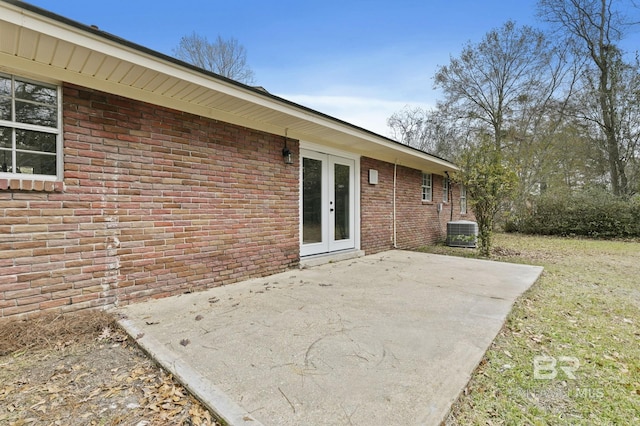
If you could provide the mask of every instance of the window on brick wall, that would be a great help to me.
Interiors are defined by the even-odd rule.
[[[460,210],[461,214],[466,214],[467,212],[467,193],[465,185],[461,185],[460,188]]]
[[[448,202],[449,200],[449,179],[445,177],[444,176],[442,180],[443,184],[443,200],[444,202]]]
[[[422,201],[432,201],[432,174],[427,173],[423,173],[422,176]]]
[[[61,97],[59,87],[0,73],[0,178],[21,179],[36,179],[53,180],[62,178]]]

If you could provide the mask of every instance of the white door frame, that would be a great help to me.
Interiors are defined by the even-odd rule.
[[[300,141],[300,152],[299,159],[300,171],[299,180],[300,184],[299,191],[299,219],[300,253],[301,257],[317,254],[331,252],[348,249],[360,249],[360,155],[355,154],[304,141]],[[303,182],[302,171],[302,157],[313,158],[315,153],[317,158],[322,158],[322,155],[327,156],[339,157],[353,161],[353,178],[351,183],[352,189],[350,191],[351,197],[350,204],[353,214],[352,222],[353,226],[353,239],[346,242],[342,241],[334,241],[334,231],[329,225],[329,214],[328,210],[322,212],[322,226],[330,228],[330,236],[326,246],[311,244],[304,245],[302,240],[303,234],[303,223],[302,186]],[[333,161],[323,161],[323,173],[328,173],[328,168],[333,166],[336,162],[340,165],[340,158],[334,158]],[[332,192],[324,185],[331,185],[334,183],[323,179],[323,192],[326,193]]]
[[[355,248],[355,202],[354,198],[356,177],[355,172],[355,162],[353,159],[327,154],[328,172],[329,215],[328,230],[328,252],[336,251]],[[348,228],[350,237],[346,239],[336,240],[336,221],[338,205],[335,195],[335,165],[344,165],[350,167],[351,171],[351,175],[349,181],[349,198],[348,202],[349,218]]]

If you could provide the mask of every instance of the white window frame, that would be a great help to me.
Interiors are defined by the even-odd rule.
[[[465,186],[461,184],[460,187],[460,213],[463,214],[467,214],[467,191]]]
[[[443,194],[443,202],[445,202],[445,203],[449,202],[449,197],[450,183],[448,178],[443,176],[442,180]]]
[[[12,136],[12,147],[4,152],[10,152],[12,156],[12,163],[15,168],[17,160],[16,155],[17,151],[15,137],[15,130],[25,130],[46,133],[55,135],[56,139],[56,175],[30,174],[11,172],[3,172],[0,167],[0,178],[6,179],[52,181],[62,181],[64,172],[63,157],[62,116],[62,93],[61,86],[6,73],[0,73],[3,78],[10,79],[12,88],[11,92],[12,116],[10,120],[0,120],[0,126],[13,129]],[[56,111],[57,127],[50,127],[18,122],[15,118],[16,111],[15,106],[15,85],[16,80],[23,82],[34,84],[56,90],[57,102]]]
[[[432,202],[432,197],[433,177],[431,173],[422,173],[422,183],[421,187],[422,195],[422,202]]]

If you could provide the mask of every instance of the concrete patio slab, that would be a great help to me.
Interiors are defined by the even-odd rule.
[[[199,398],[231,424],[272,425],[370,425],[436,425],[441,422],[500,329],[516,298],[531,286],[542,272],[543,268],[396,250],[243,282],[206,291],[126,306],[117,310],[125,318],[120,322],[146,350],[181,381]]]

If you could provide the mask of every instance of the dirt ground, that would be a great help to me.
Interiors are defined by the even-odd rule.
[[[219,425],[206,409],[169,375],[150,360],[115,324],[114,319],[104,312],[89,312],[84,314],[48,316],[22,321],[0,321],[0,424],[16,425],[132,425],[139,426],[163,424],[182,425]]]

